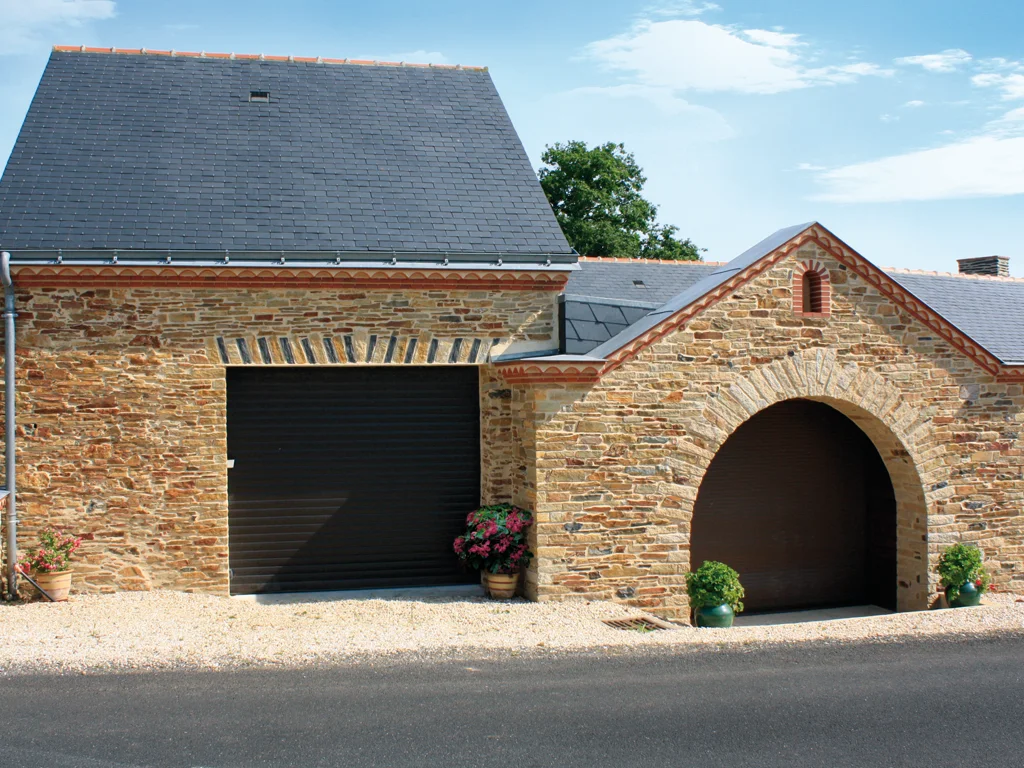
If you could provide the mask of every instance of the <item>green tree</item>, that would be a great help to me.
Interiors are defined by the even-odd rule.
[[[547,146],[542,157],[544,165],[538,172],[541,185],[570,245],[582,255],[631,257],[674,260],[699,260],[702,250],[689,239],[676,239],[676,226],[656,224],[657,207],[641,195],[646,178],[632,155],[622,144],[608,143],[590,148],[582,140]]]

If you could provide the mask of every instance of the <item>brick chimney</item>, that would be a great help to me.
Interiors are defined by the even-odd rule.
[[[959,273],[967,275],[983,275],[1009,277],[1009,256],[992,256],[958,259]]]

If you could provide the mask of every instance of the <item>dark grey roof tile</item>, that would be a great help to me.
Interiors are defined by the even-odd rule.
[[[0,183],[0,245],[10,250],[64,248],[358,250],[439,250],[510,254],[571,253],[488,73],[477,71],[70,52],[53,52]],[[248,103],[249,90],[270,90],[271,103]],[[172,217],[150,215],[152,211],[173,212]],[[349,229],[332,228],[343,220]]]
[[[966,276],[911,274],[894,271],[887,273],[901,285],[959,329],[1005,363],[1024,363],[1024,281],[996,280]]]

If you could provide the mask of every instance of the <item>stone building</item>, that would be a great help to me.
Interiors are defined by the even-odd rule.
[[[754,609],[868,602],[903,610],[923,609],[935,595],[934,562],[943,545],[964,539],[982,547],[999,589],[1024,585],[1024,281],[984,275],[1002,264],[996,257],[964,266],[981,277],[883,272],[816,223],[782,230],[727,264],[656,264],[578,259],[565,242],[486,70],[300,58],[55,48],[0,184],[0,248],[10,252],[17,303],[18,504],[22,547],[43,524],[57,523],[86,538],[75,572],[81,591],[166,588],[222,594],[461,583],[450,545],[467,511],[479,503],[511,502],[535,510],[535,562],[523,583],[530,599],[609,598],[684,617],[683,575],[694,560],[723,559],[741,570]]]

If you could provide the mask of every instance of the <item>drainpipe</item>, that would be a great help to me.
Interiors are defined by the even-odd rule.
[[[6,434],[5,439],[7,502],[7,600],[14,600],[17,594],[17,525],[16,492],[15,431],[15,298],[13,283],[10,272],[10,254],[4,250],[0,255],[0,280],[3,286],[5,298],[4,318],[5,350],[5,418]]]

